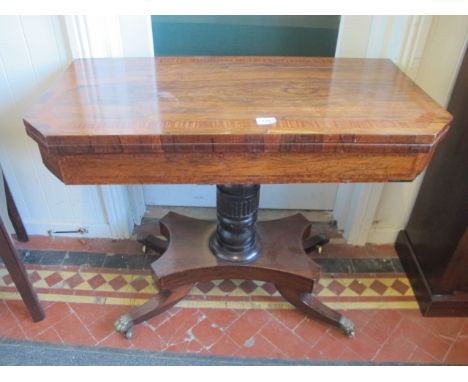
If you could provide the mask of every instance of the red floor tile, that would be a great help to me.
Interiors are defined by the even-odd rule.
[[[163,323],[157,328],[157,332],[163,341],[169,345],[182,342],[188,337],[188,331],[196,325],[203,319],[199,310],[195,309],[181,309],[173,316],[168,320]],[[139,327],[135,327],[135,334],[139,335]]]
[[[54,237],[30,235],[28,242],[15,241],[15,246],[17,249],[34,250],[49,250],[66,251],[87,252],[110,253],[120,253],[124,254],[131,253],[141,253],[142,249],[142,245],[134,240],[118,240],[112,239],[90,238],[55,237]]]
[[[379,245],[366,244],[362,249],[364,253],[365,250],[365,256],[364,256],[385,258],[390,257],[398,258],[398,255],[393,244]],[[360,249],[359,252],[361,252],[362,253]]]
[[[4,301],[0,301],[0,338],[22,339],[26,339],[26,335],[19,324],[14,314],[8,309],[7,305]]]
[[[87,329],[76,316],[77,315],[72,314],[57,323],[54,328],[64,343],[76,345],[87,345],[92,346],[96,344],[97,342],[90,333]]]
[[[346,347],[343,352],[340,356],[340,360],[347,361],[364,362],[368,361],[364,355],[359,354],[347,347]]]
[[[306,358],[316,360],[339,360],[343,354],[345,350],[341,344],[332,336],[328,333],[324,333],[312,347],[306,355]]]
[[[438,364],[437,360],[422,349],[418,347],[415,348],[415,349],[408,359],[410,363],[433,364]]]
[[[91,335],[95,338],[97,342],[99,342],[105,339],[115,332],[113,324],[114,320],[107,318],[102,318],[95,321],[91,324],[87,325],[86,326]]]
[[[103,315],[107,315],[112,308],[112,306],[106,305],[95,304],[87,303],[79,303],[81,304],[75,303],[77,304],[70,304],[72,310],[79,318],[84,325],[90,325],[101,318]]]
[[[437,335],[442,339],[449,340],[449,341],[457,339],[458,335],[462,332],[466,319],[465,317],[424,317],[421,315],[414,317],[412,315],[412,320],[423,325],[426,329],[430,330],[433,334]]]
[[[403,363],[408,362],[411,356],[416,349],[416,345],[410,342],[403,337],[398,336],[389,338],[388,341],[383,344],[381,348],[377,353],[372,359],[372,361],[383,362],[399,362]]]
[[[305,340],[298,336],[291,330],[278,321],[276,320],[271,320],[263,326],[259,333],[267,340],[289,358],[296,359],[304,359],[310,349],[310,345],[307,340]]]
[[[212,346],[223,334],[221,330],[210,320],[207,318],[205,318],[191,329],[190,333],[194,338],[196,340],[206,348]]]
[[[119,348],[126,349],[134,346],[131,341],[126,338],[126,337],[119,333],[113,332],[113,333],[98,343],[97,346],[104,347]]]
[[[450,347],[450,342],[441,338],[426,328],[423,321],[417,322],[408,318],[404,318],[394,333],[394,336],[398,338],[405,338],[412,343],[425,350],[429,355],[442,362]]]
[[[72,313],[69,307],[66,303],[58,302],[52,304],[48,304],[44,309],[45,317],[42,321],[37,322],[33,322],[30,315],[22,301],[8,301],[7,304],[11,312],[13,312],[17,319],[27,338],[32,338],[49,328],[54,326],[58,322],[64,319]]]
[[[465,318],[465,321],[460,331],[459,335],[460,337],[464,336],[468,337],[468,318]]]
[[[173,343],[166,348],[165,350],[166,352],[179,353],[203,353],[204,349],[203,345],[198,342],[199,341],[193,339],[189,340],[188,339],[184,339],[184,340],[177,342]]]
[[[258,333],[248,338],[244,343],[234,354],[234,356],[241,357],[268,358],[278,358],[278,354],[280,354],[282,359],[286,356],[280,350],[269,341],[260,334]]]
[[[365,327],[368,323],[379,310],[364,309],[360,310],[356,309],[351,309],[349,310],[341,310],[340,313],[345,316],[349,319],[352,320],[356,327],[357,328],[361,328]]]
[[[240,315],[233,310],[229,309],[206,309],[204,312],[207,316],[210,321],[214,323],[214,325],[222,331],[225,332],[229,326],[233,324],[233,322],[237,320]]]
[[[6,338],[11,339],[22,340],[27,339],[24,332],[20,326],[15,323],[11,323],[1,330],[0,331],[0,338]]]
[[[460,338],[453,344],[449,351],[445,360],[446,363],[451,364],[468,365],[468,338]]]
[[[323,251],[319,254],[314,251],[314,257],[321,258],[363,258],[367,257],[382,258],[398,258],[398,255],[394,249],[393,245],[372,245],[368,244],[361,247],[348,245],[346,244],[331,243],[323,247]]]
[[[37,335],[33,338],[34,341],[38,341],[52,343],[63,343],[63,342],[56,330],[52,327],[50,327],[41,333]]]
[[[146,324],[152,328],[154,332],[155,331],[163,324],[167,322],[173,316],[173,312],[174,308],[173,308],[168,311],[166,311],[146,321]],[[128,307],[127,310],[129,310]]]
[[[301,324],[306,319],[305,315],[301,312],[295,309],[279,309],[277,310],[271,310],[267,311],[277,320],[278,320],[284,325],[291,330],[293,330]]]
[[[357,326],[355,336],[351,338],[343,335],[343,333],[336,330],[330,330],[329,334],[334,337],[337,344],[341,344],[343,349],[349,349],[356,353],[365,359],[371,359],[375,356],[382,346],[382,342],[378,342],[368,335]]]
[[[235,353],[240,350],[240,346],[232,339],[231,339],[229,335],[224,334],[218,338],[214,344],[209,348],[209,353],[214,355],[227,356],[234,356]]]
[[[246,341],[260,331],[264,324],[269,320],[269,314],[265,311],[257,310],[247,310],[231,325],[229,327],[226,331],[228,335],[242,347]]]
[[[308,318],[305,318],[294,330],[297,336],[298,336],[309,343],[311,347],[329,330],[330,330],[330,326],[325,322]]]
[[[167,342],[162,339],[160,335],[152,330],[149,326],[144,323],[138,326],[138,333],[135,332],[134,336],[131,339],[132,346],[138,349],[144,350],[161,351],[167,348]],[[119,335],[123,338],[125,336]]]
[[[394,331],[403,318],[402,314],[397,310],[380,310],[375,313],[372,317],[365,325],[359,326],[361,331],[365,333],[375,341],[379,343],[384,343]]]

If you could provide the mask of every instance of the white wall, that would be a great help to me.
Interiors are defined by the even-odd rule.
[[[47,235],[47,230],[74,230],[80,227],[88,228],[90,236],[96,237],[113,235],[108,219],[108,211],[104,203],[103,190],[95,186],[66,186],[47,170],[42,163],[37,144],[26,135],[21,117],[28,108],[62,72],[71,60],[71,56],[62,18],[57,16],[0,16],[0,161],[27,230],[31,234]]]
[[[426,40],[418,64],[406,71],[418,85],[440,104],[445,107],[448,103],[454,82],[456,78],[461,60],[465,51],[468,33],[468,16],[434,16],[431,21]],[[393,243],[399,231],[404,228],[408,220],[424,174],[421,174],[415,181],[407,183],[391,183],[385,184],[381,197],[367,241],[371,243]]]

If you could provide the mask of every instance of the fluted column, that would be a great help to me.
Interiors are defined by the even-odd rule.
[[[217,257],[223,260],[233,262],[249,262],[255,259],[260,253],[260,241],[256,232],[255,227],[259,202],[259,195],[260,185],[217,185],[217,208],[218,226],[210,241],[210,248]]]

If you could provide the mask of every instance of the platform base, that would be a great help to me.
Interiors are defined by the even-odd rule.
[[[305,251],[304,244],[310,242],[311,224],[303,215],[298,214],[282,219],[257,223],[256,229],[262,248],[261,254],[253,262],[243,263],[226,262],[214,255],[209,246],[209,240],[216,228],[216,223],[195,219],[170,212],[160,220],[159,231],[156,224],[149,230],[146,224],[144,228],[145,232],[150,232],[154,236],[163,235],[167,240],[167,247],[163,255],[151,265],[160,293],[143,305],[133,309],[114,323],[116,330],[130,338],[133,326],[161,313],[174,305],[188,294],[195,283],[217,279],[246,279],[263,281],[273,283],[284,298],[308,316],[328,322],[341,330],[348,336],[354,336],[354,325],[350,320],[323,304],[312,295],[313,289],[319,278],[320,268]],[[165,246],[158,242],[158,250]],[[151,245],[151,240],[146,239],[146,245]]]

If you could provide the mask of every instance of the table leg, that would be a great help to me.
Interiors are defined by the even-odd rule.
[[[326,321],[342,329],[348,337],[353,337],[355,333],[355,327],[352,321],[322,303],[309,293],[300,291],[292,288],[284,287],[280,285],[276,285],[276,287],[285,300],[289,301],[294,306],[307,315],[316,318]]]
[[[13,226],[16,234],[17,240],[23,242],[27,242],[29,239],[28,235],[21,218],[12,195],[5,177],[3,176],[4,187],[5,191],[5,199],[6,197],[8,215]]]
[[[4,261],[5,265],[19,292],[34,322],[40,321],[44,319],[45,315],[35,292],[30,282],[24,266],[20,260],[9,235],[3,223],[0,218],[0,253]]]
[[[165,311],[173,306],[187,295],[193,286],[193,284],[189,284],[170,290],[161,291],[154,297],[147,301],[144,305],[134,308],[128,313],[120,317],[114,324],[116,331],[125,334],[126,338],[131,338],[133,335],[133,326],[149,319]]]

